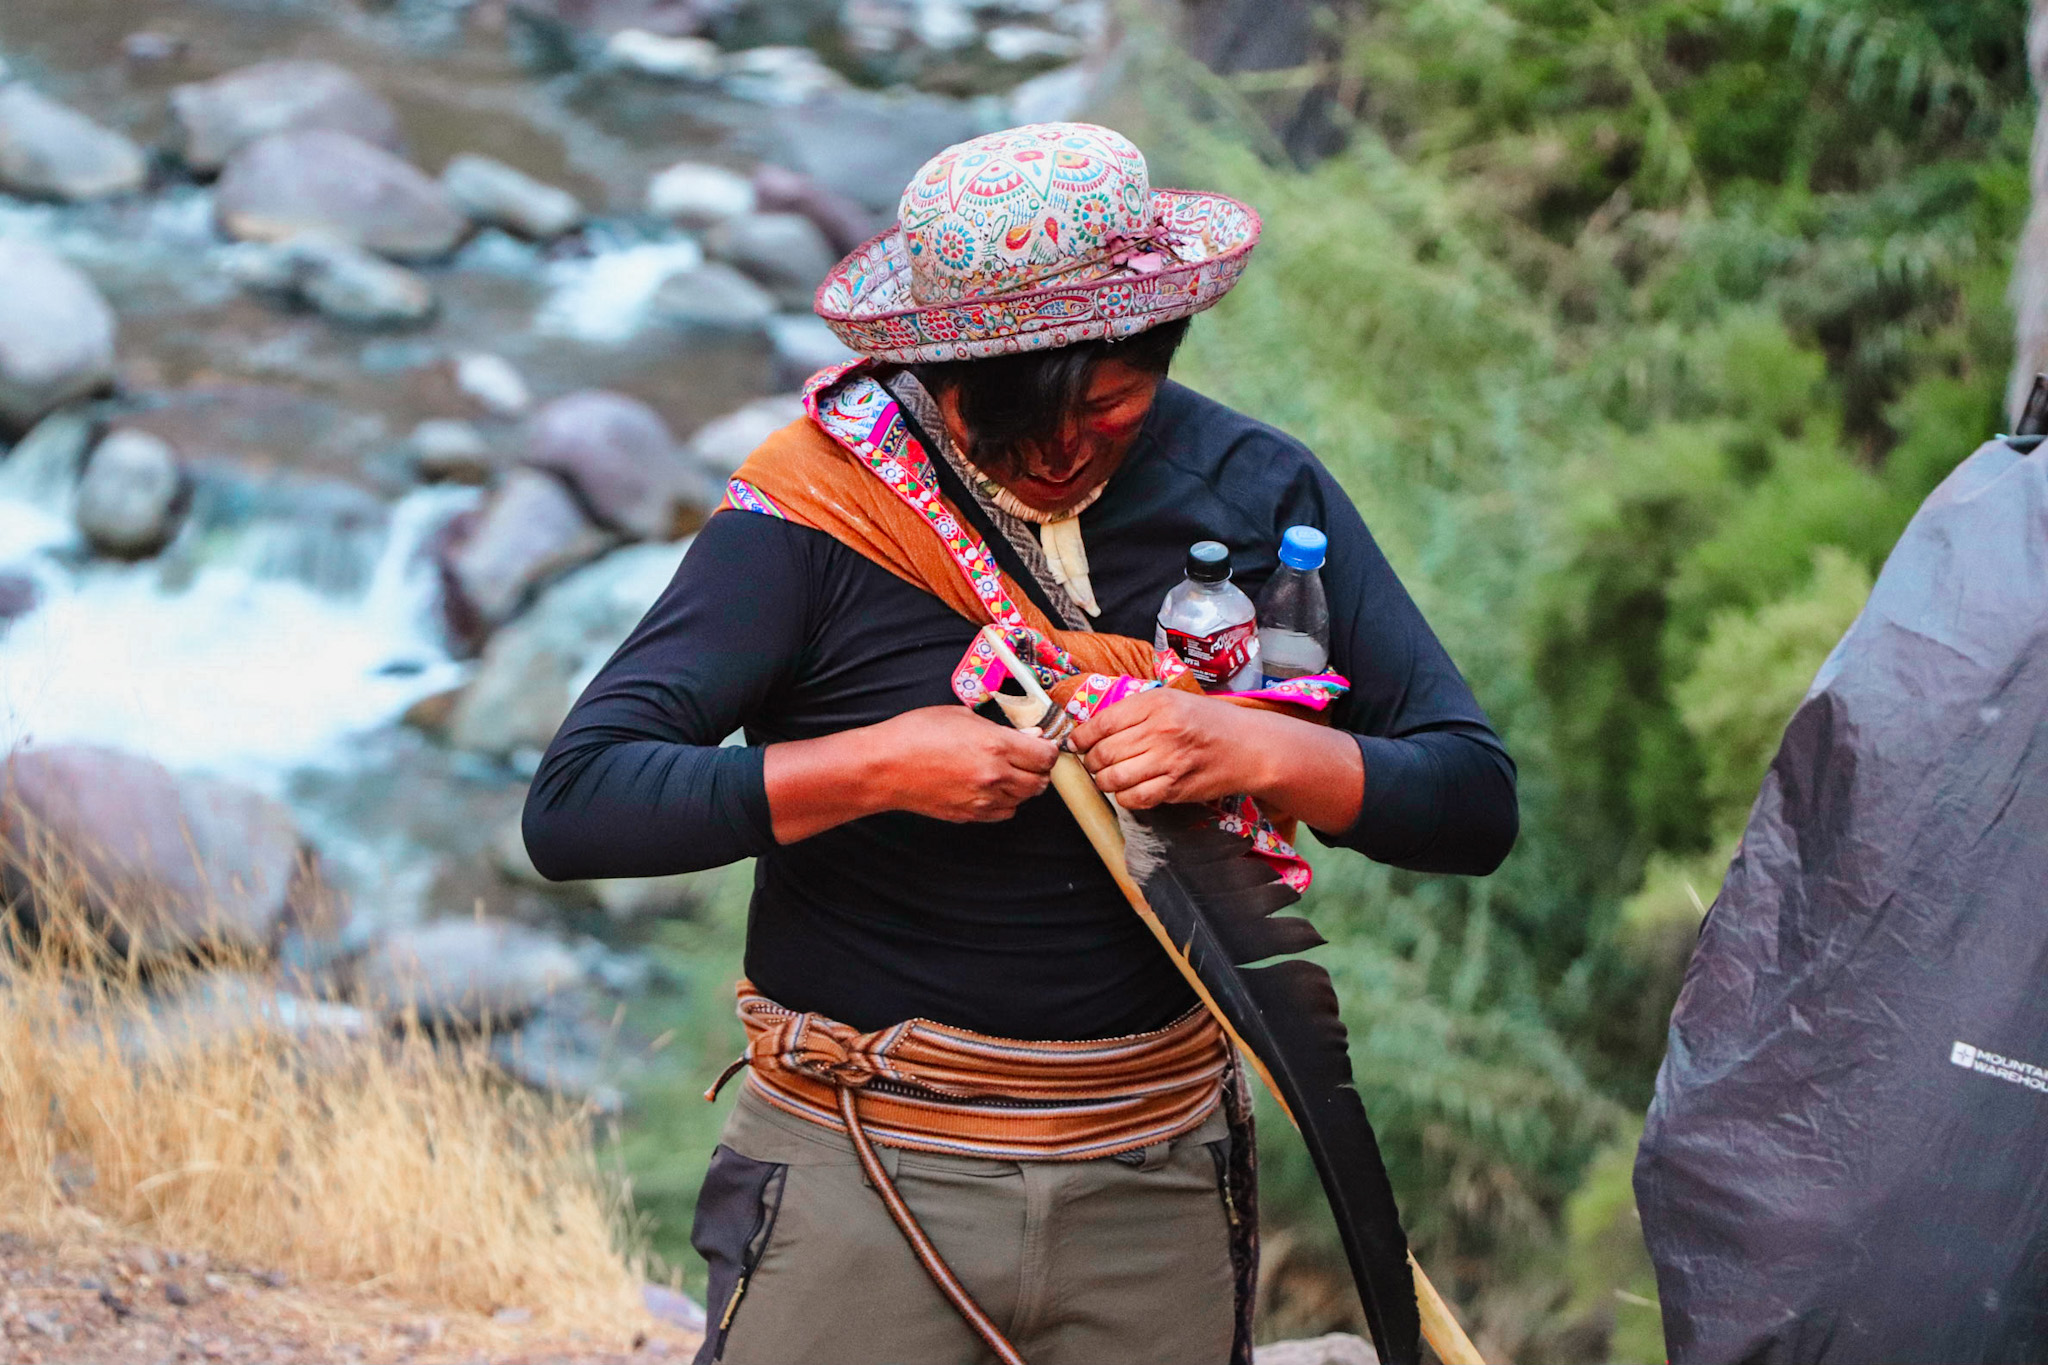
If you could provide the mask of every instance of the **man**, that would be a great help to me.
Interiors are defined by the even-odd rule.
[[[659,875],[757,857],[742,996],[751,1070],[701,1193],[693,1241],[711,1264],[710,1327],[700,1361],[747,1365],[960,1365],[973,1361],[1197,1365],[1249,1358],[1247,1291],[1255,1273],[1247,1141],[1227,1046],[1047,784],[1057,746],[960,705],[981,695],[971,648],[982,625],[1001,625],[1066,696],[1113,676],[1142,679],[1133,696],[1093,713],[1070,738],[1103,790],[1130,810],[1229,798],[1261,855],[1285,864],[1294,855],[1254,807],[1287,812],[1331,843],[1413,870],[1487,874],[1516,833],[1513,768],[1498,738],[1333,478],[1292,439],[1164,379],[1189,318],[1233,285],[1259,232],[1256,214],[1223,196],[1150,189],[1138,149],[1105,128],[1053,123],[997,133],[942,152],[905,191],[899,226],[848,257],[819,292],[819,311],[867,361],[813,380],[810,418],[776,435],[745,465],[668,590],[582,697],[543,761],[527,805],[525,834],[537,868],[557,879]],[[1332,669],[1350,682],[1325,723],[1156,684],[1152,624],[1194,541],[1221,540],[1249,592],[1273,572],[1282,531],[1300,523],[1327,533]]]

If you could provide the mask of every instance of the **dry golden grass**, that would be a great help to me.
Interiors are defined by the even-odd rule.
[[[288,1025],[274,1005],[277,981],[253,961],[226,964],[257,985],[243,1008],[207,1012],[203,1028],[162,1010],[164,999],[201,986],[222,967],[138,962],[110,948],[105,926],[92,923],[84,869],[55,848],[32,846],[5,859],[35,912],[0,914],[0,1226],[41,1240],[60,1239],[84,1225],[163,1244],[202,1248],[219,1259],[458,1312],[530,1309],[536,1327],[621,1341],[648,1322],[638,1293],[645,1266],[629,1235],[625,1190],[596,1157],[587,1112],[508,1084],[490,1068],[482,1040],[435,1042],[419,1030]]]

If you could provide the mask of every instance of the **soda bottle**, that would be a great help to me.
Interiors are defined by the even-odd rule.
[[[1228,548],[1216,541],[1201,541],[1190,548],[1186,563],[1186,578],[1168,593],[1159,612],[1154,646],[1161,650],[1170,649],[1185,662],[1206,691],[1248,690],[1257,687],[1259,646],[1253,602],[1232,582]]]
[[[1329,664],[1329,623],[1327,602],[1319,571],[1326,557],[1327,539],[1321,531],[1309,526],[1294,526],[1285,531],[1279,552],[1280,566],[1261,591],[1257,607],[1261,685],[1270,686],[1287,679],[1323,673]]]

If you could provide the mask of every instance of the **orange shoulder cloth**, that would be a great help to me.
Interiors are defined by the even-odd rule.
[[[989,623],[992,617],[928,521],[813,421],[805,417],[775,432],[746,460],[735,476],[738,482],[759,493],[787,520],[824,532],[905,581],[936,596],[976,626]],[[1029,626],[1061,647],[1087,672],[1145,678],[1156,676],[1152,643],[1118,635],[1058,629],[1005,574],[1002,587]],[[965,527],[957,509],[934,490],[930,493]],[[1190,676],[1176,683],[1198,691]]]

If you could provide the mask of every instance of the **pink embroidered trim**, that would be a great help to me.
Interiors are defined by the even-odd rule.
[[[780,519],[787,519],[785,515],[769,498],[753,485],[736,477],[728,481],[725,497],[716,510],[743,510],[771,516]]]

